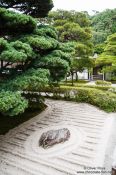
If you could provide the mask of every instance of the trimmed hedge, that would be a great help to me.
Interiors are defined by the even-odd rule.
[[[81,102],[86,102],[96,106],[103,110],[105,110],[107,112],[116,112],[116,95],[110,92],[104,92],[100,90],[92,89],[84,89],[86,88],[82,89],[83,88],[79,89],[78,88],[76,99],[76,101]]]
[[[115,87],[111,87],[113,88],[108,89],[108,91],[116,94],[116,88]]]
[[[46,92],[50,92],[53,93],[52,96],[52,98],[59,99],[71,100],[74,101],[88,103],[98,107],[103,110],[107,112],[116,112],[116,94],[113,93],[108,91],[104,91],[92,88],[78,87],[73,87],[73,88],[65,86],[61,86],[63,87],[56,87],[52,88],[48,87],[42,91]]]
[[[111,86],[112,84],[113,83],[101,80],[97,80],[95,83],[96,85],[107,86]]]

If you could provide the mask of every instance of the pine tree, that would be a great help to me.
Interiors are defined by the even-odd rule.
[[[33,0],[35,1],[31,0],[1,0],[0,3],[0,7],[7,8],[11,8],[15,9],[19,11],[21,11],[26,14],[30,15],[34,17],[43,17],[47,16],[48,12],[53,8],[53,4],[52,0]]]
[[[96,64],[98,67],[98,65],[103,67],[104,72],[110,72],[114,74],[116,80],[116,33],[113,34],[108,36],[107,38],[106,45],[103,52],[96,60]]]
[[[66,46],[58,41],[58,38],[56,30],[53,27],[44,25],[39,25],[35,19],[30,16],[10,11],[4,8],[0,8],[0,58],[1,62],[0,75],[0,84],[1,82],[0,91],[0,112],[5,115],[13,116],[23,112],[28,107],[30,103],[34,99],[25,99],[22,95],[23,91],[29,92],[30,91],[38,91],[42,88],[49,83],[53,82],[57,82],[64,78],[69,70],[70,60],[70,56],[69,52],[71,48],[70,46]]]
[[[65,42],[71,42],[74,44],[75,52],[71,60],[71,67],[70,72],[73,80],[73,76],[75,72],[76,74],[76,81],[78,78],[77,73],[78,71],[82,72],[83,70],[87,68],[90,69],[94,64],[94,60],[89,56],[92,56],[93,52],[93,45],[91,40],[92,36],[92,32],[90,26],[90,22],[88,18],[85,13],[73,11],[59,10],[55,11],[53,11],[49,13],[48,18],[46,18],[46,22],[47,22],[53,25],[58,31],[58,33],[60,41]],[[72,82],[73,85],[73,81]]]

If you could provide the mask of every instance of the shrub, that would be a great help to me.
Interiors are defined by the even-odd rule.
[[[114,87],[110,88],[108,91],[115,93],[116,93],[116,88]]]
[[[105,81],[101,80],[98,80],[94,83],[97,85],[107,86],[111,86],[112,83],[110,82]]]
[[[109,91],[104,91],[97,89],[93,88],[79,87],[72,87],[62,86],[59,88],[55,88],[54,86],[55,95],[54,97],[54,93],[53,94],[53,98],[59,99],[63,99],[75,101],[80,102],[88,103],[98,107],[101,109],[106,111],[107,112],[116,112],[116,94]],[[46,87],[46,89],[44,89],[44,91],[49,92],[53,92],[53,91],[54,90],[49,88],[51,87]]]
[[[111,81],[116,81],[116,76],[112,76],[114,77],[111,77]]]
[[[87,88],[89,89],[80,88],[79,90],[78,88],[77,98],[76,96],[76,101],[82,102],[86,102],[96,106],[100,108],[101,109],[105,110],[107,112],[116,112],[116,95],[112,93],[107,91],[108,92],[104,92],[100,90],[95,89],[91,89]]]
[[[23,98],[19,92],[3,91],[1,91],[0,94],[0,111],[3,115],[7,115],[12,116],[17,115],[24,112],[25,110],[28,106],[28,101],[24,98]]]

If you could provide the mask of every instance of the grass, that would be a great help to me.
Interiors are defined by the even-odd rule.
[[[34,117],[40,113],[44,110],[46,106],[45,105],[43,109],[38,109],[40,108],[36,109],[33,109],[33,110],[29,108],[30,109],[26,109],[24,113],[19,115],[10,117],[11,116],[2,116],[4,115],[0,114],[0,135],[3,134],[7,133],[10,129],[12,129],[17,126],[30,119]]]
[[[86,83],[90,82],[87,80],[77,80],[79,81],[74,80],[73,82],[74,86],[82,85],[86,85]],[[59,83],[62,85],[72,86],[72,81],[70,80],[66,80],[68,81],[63,81]]]
[[[116,88],[114,87],[112,87],[108,85],[102,86],[104,85],[90,85],[86,83],[89,81],[79,80],[81,81],[76,82],[78,81],[74,81],[74,83],[73,87],[71,81],[69,81],[65,82],[65,81],[60,83],[60,87],[62,88],[63,87],[67,88],[65,87],[75,89],[76,88],[77,89],[79,87],[91,88],[94,89],[92,88],[96,89],[105,90],[106,91],[110,89],[114,89],[115,92]]]
[[[63,87],[67,88],[66,87],[69,89],[70,88],[74,89],[78,89],[80,87],[88,88],[95,89],[99,89],[105,91],[107,91],[112,88],[112,89],[116,89],[110,86],[104,86],[90,85],[80,84],[72,86],[64,84],[63,84],[59,86],[62,88],[62,87],[65,88]]]

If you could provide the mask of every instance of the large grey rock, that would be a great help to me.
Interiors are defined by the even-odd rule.
[[[70,131],[66,128],[62,128],[64,129],[52,130],[48,131],[42,134],[39,141],[39,146],[44,147],[42,148],[47,148],[53,146],[53,145],[61,143],[67,141],[70,137]]]

